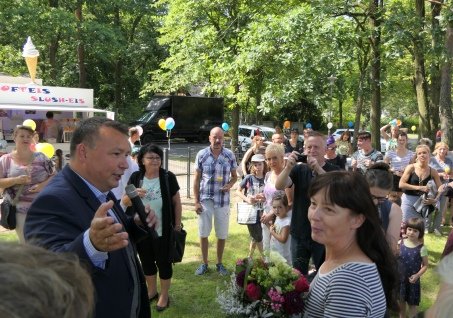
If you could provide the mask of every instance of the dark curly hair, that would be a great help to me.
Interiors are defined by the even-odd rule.
[[[386,298],[388,308],[392,310],[398,310],[397,297],[397,286],[398,278],[396,260],[390,248],[383,232],[377,210],[372,198],[367,182],[364,177],[359,172],[338,171],[335,171],[324,174],[318,175],[311,184],[308,193],[309,197],[312,197],[324,188],[326,192],[326,200],[343,208],[349,209],[356,215],[362,214],[365,218],[364,223],[357,229],[356,238],[358,244],[360,248],[376,265],[379,272]]]

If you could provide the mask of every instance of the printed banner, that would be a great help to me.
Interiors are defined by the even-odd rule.
[[[28,105],[51,106],[63,106],[80,107],[82,108],[94,106],[92,89],[73,88],[44,86],[40,86],[32,84],[20,84],[0,83],[0,108],[2,104]]]

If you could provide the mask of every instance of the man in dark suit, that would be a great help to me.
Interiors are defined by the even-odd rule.
[[[34,201],[28,212],[25,225],[25,237],[28,242],[42,246],[52,251],[76,253],[82,262],[86,264],[91,274],[95,288],[96,305],[95,314],[96,318],[128,317],[147,318],[151,316],[145,280],[137,258],[134,241],[146,235],[146,231],[135,223],[133,219],[126,216],[110,190],[115,188],[128,165],[127,160],[130,150],[127,127],[117,122],[106,118],[94,117],[83,121],[74,133],[70,147],[71,161],[48,185]],[[148,226],[153,226],[156,220],[152,211],[147,218]]]

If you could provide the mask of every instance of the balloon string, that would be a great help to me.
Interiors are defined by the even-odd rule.
[[[170,149],[171,141],[170,143],[171,137],[170,139],[171,135],[171,130],[167,130],[168,145],[168,149]]]

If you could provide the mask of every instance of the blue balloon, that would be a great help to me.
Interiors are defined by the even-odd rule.
[[[350,128],[354,127],[352,126],[354,125],[352,121],[349,121],[348,123],[348,127]]]
[[[165,126],[166,130],[170,130],[174,128],[175,124],[175,122],[173,118],[172,117],[168,117],[165,122]]]
[[[227,132],[229,130],[229,126],[228,123],[225,122],[221,124],[223,125],[221,126],[224,131]]]
[[[307,129],[311,129],[312,128],[312,124],[311,123],[307,123],[306,126]]]

